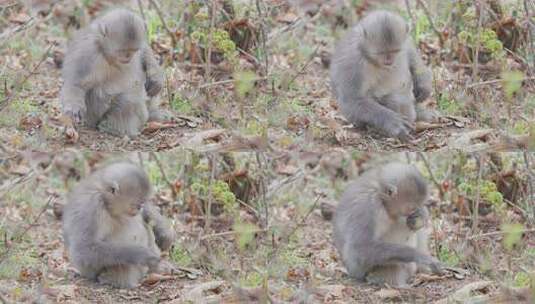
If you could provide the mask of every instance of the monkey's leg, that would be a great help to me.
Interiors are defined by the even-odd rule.
[[[155,239],[157,245],[161,250],[165,250],[169,249],[173,242],[175,238],[175,233],[172,228],[167,219],[162,216],[155,206],[150,203],[146,203],[143,208],[142,214],[144,221],[151,224],[154,233]]]
[[[393,95],[388,95],[382,98],[379,102],[381,104],[395,112],[401,114],[406,120],[412,124],[416,121],[417,113],[415,107],[414,99],[412,95],[411,96],[399,94]]]
[[[438,112],[431,109],[427,109],[422,106],[421,104],[417,104],[416,107],[416,120],[419,121],[432,122],[437,121],[440,116]]]
[[[371,243],[359,244],[355,249],[359,254],[359,258],[356,262],[360,271],[365,273],[374,267],[379,266],[400,263],[409,263],[414,262],[417,264],[423,264],[429,266],[433,272],[440,273],[442,265],[438,260],[427,254],[420,252],[418,249],[403,245],[383,242],[369,242]]]
[[[106,112],[109,110],[112,99],[110,95],[106,94],[101,88],[95,88],[88,91],[85,97],[87,108],[87,114],[86,123],[87,127],[95,129],[97,128],[98,124]]]
[[[147,101],[148,115],[148,121],[161,121],[168,120],[172,118],[171,114],[164,110],[160,108],[159,103],[159,101],[157,97],[152,97]]]
[[[133,288],[139,285],[144,276],[147,274],[148,268],[141,266],[117,266],[115,267],[111,267],[102,272],[98,277],[97,281],[102,284],[108,284],[113,286],[117,288]]]
[[[409,66],[412,77],[413,83],[413,93],[417,103],[420,103],[426,99],[431,95],[432,91],[432,73],[430,69],[425,65],[418,52],[412,43],[411,43],[408,50],[409,62]]]
[[[72,255],[72,262],[80,271],[89,270],[87,274],[90,275],[96,271],[100,271],[105,268],[117,266],[142,265],[146,265],[150,267],[155,266],[160,262],[160,254],[146,247],[135,245],[126,245],[109,242],[95,241],[97,242],[75,244],[71,252],[76,253]]]
[[[109,110],[106,113],[101,121],[98,125],[99,130],[113,134],[113,135],[122,136],[126,135],[130,137],[135,137],[140,134],[141,131],[148,118],[148,110],[145,101],[140,100],[134,96],[119,95],[112,103]]]
[[[387,284],[391,286],[398,287],[407,287],[410,279],[415,273],[416,267],[413,262],[408,264],[395,264],[391,265],[379,266],[374,268],[367,274],[366,279],[367,282],[380,285]]]

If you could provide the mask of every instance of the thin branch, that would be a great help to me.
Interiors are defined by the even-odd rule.
[[[265,26],[265,22],[264,15],[262,11],[261,2],[260,0],[256,0],[255,2],[257,11],[260,21],[260,28],[262,51],[264,58],[264,75],[268,75],[269,69],[269,59],[267,47],[267,35]]]
[[[43,55],[41,59],[34,67],[22,80],[16,87],[15,92],[5,98],[4,99],[0,104],[0,112],[4,110],[7,106],[13,99],[14,97],[18,95],[18,92],[29,79],[29,78],[35,74],[37,70],[48,57],[49,53],[53,46],[53,44],[50,44],[48,48],[44,54]]]
[[[478,229],[479,214],[480,194],[480,190],[482,174],[483,165],[482,162],[482,155],[478,155],[474,156],[476,157],[478,168],[478,173],[476,185],[477,185],[476,190],[475,205],[473,210],[472,219],[473,220],[472,225],[472,231],[477,231]]]
[[[531,210],[526,210],[530,216],[532,221],[533,220],[535,216],[534,189],[533,182],[535,179],[535,174],[531,168],[530,161],[530,155],[528,155],[528,152],[524,151],[523,153],[523,157],[526,170],[528,174],[528,182],[527,180],[529,190],[528,197],[526,202],[527,206],[531,206]]]
[[[163,180],[164,180],[171,190],[173,195],[173,198],[176,198],[177,194],[175,188],[168,178],[162,165],[155,152],[150,152],[151,157],[153,158],[157,165],[160,170]]]
[[[523,3],[525,13],[527,22],[527,27],[528,39],[527,44],[528,42],[529,52],[532,56],[532,62],[527,62],[528,68],[528,70],[532,73],[533,73],[535,63],[533,61],[535,60],[533,57],[535,53],[535,42],[533,41],[535,38],[535,33],[533,33],[534,28],[535,30],[535,25],[532,21],[531,19],[531,15],[528,4],[528,0],[524,0]]]
[[[313,204],[309,209],[307,213],[303,216],[299,222],[290,232],[286,237],[287,240],[289,240],[298,229],[303,226],[308,218],[311,214],[316,208],[320,198],[320,196],[317,196],[316,199]]]
[[[213,195],[212,190],[215,178],[215,174],[217,163],[217,159],[215,155],[208,155],[209,162],[211,165],[211,170],[209,183],[208,188],[208,199],[205,210],[205,222],[204,229],[205,231],[209,231],[211,224],[211,210],[213,202]]]
[[[209,81],[211,73],[211,66],[212,48],[213,34],[215,27],[215,20],[217,9],[217,2],[213,0],[210,6],[210,26],[208,38],[207,53],[206,59],[206,63],[205,80]]]
[[[439,191],[439,195],[441,200],[442,200],[444,196],[444,192],[441,185],[435,177],[432,170],[429,162],[426,157],[424,153],[420,152],[418,152],[419,157],[421,158],[424,163],[432,181],[436,187]]]
[[[49,196],[49,199],[48,199],[46,204],[42,207],[39,213],[25,229],[19,235],[14,238],[14,241],[18,242],[19,241],[26,235],[31,228],[35,227],[37,222],[40,218],[45,212],[48,208],[53,198],[53,196]],[[9,246],[6,250],[0,257],[0,263],[2,263],[8,255],[10,251],[13,246]]]
[[[437,36],[439,40],[440,46],[443,46],[444,44],[444,40],[442,34],[437,28],[434,23],[433,18],[432,20],[431,14],[426,4],[423,0],[417,0],[418,4],[422,7],[432,29],[435,33]]]
[[[416,28],[416,23],[415,16],[413,14],[411,6],[409,0],[404,0],[407,11],[409,16],[411,20],[411,23],[412,29],[410,30],[414,31]]]
[[[143,5],[142,2],[142,0],[137,0],[138,6],[139,9],[145,26],[145,30],[148,31],[147,23]]]
[[[494,231],[496,232],[491,232],[474,235],[467,238],[469,240],[470,240],[487,236],[500,235],[507,233],[503,231]],[[535,229],[523,229],[525,230],[521,230],[518,232],[524,233],[528,233],[535,232]]]
[[[171,38],[173,49],[176,47],[177,43],[175,36],[172,31],[168,27],[162,12],[159,6],[156,2],[155,0],[149,0],[152,5],[156,11],[162,23],[162,25],[169,36]]]
[[[483,10],[481,6],[481,2],[479,0],[475,2],[476,8],[477,13],[478,11],[478,20],[477,31],[476,44],[475,55],[473,56],[474,64],[472,76],[473,81],[476,81],[478,78],[479,61],[480,43],[480,38],[482,25],[483,15],[485,11],[486,10]]]
[[[222,236],[233,235],[239,232],[232,230],[232,231],[228,231],[217,233],[205,235],[200,238],[200,240],[203,240],[216,237]],[[269,230],[267,229],[255,229],[257,230],[247,231],[253,233],[267,232]]]

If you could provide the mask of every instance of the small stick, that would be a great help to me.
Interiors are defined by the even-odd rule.
[[[437,36],[439,40],[440,45],[443,46],[444,44],[444,40],[441,33],[437,28],[432,20],[430,12],[427,6],[423,0],[417,0],[418,4],[420,4],[423,9],[426,16],[429,22],[431,27]]]
[[[31,76],[35,74],[37,70],[41,65],[47,58],[51,49],[52,49],[53,45],[54,44],[50,44],[47,50],[44,54],[39,62],[34,67],[23,79],[17,87],[17,92],[16,92],[5,98],[4,99],[0,104],[0,112],[5,109],[12,99],[16,96],[19,89],[23,87],[23,86],[28,80]]]
[[[163,14],[160,8],[156,2],[155,0],[149,0],[152,5],[155,9],[161,21],[165,31],[167,32],[171,39],[173,48],[176,47],[177,42],[176,41],[175,35],[172,32],[167,25],[163,16]]]

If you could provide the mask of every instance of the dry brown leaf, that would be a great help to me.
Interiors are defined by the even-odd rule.
[[[395,289],[389,289],[383,288],[376,292],[374,294],[383,300],[391,300],[400,299],[401,295],[401,293],[399,290]]]
[[[147,123],[147,126],[143,129],[142,133],[145,134],[150,134],[160,130],[169,129],[178,127],[178,124],[174,122],[170,121],[158,122],[160,121],[152,121]]]
[[[146,277],[142,283],[142,285],[147,286],[151,286],[163,281],[166,281],[175,279],[176,278],[172,275],[168,275],[155,273],[151,273]]]

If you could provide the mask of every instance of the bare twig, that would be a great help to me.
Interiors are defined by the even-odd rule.
[[[269,59],[267,47],[267,35],[265,25],[265,20],[264,15],[262,11],[262,7],[261,2],[260,0],[255,0],[257,12],[258,13],[260,21],[260,31],[261,37],[260,41],[262,46],[262,51],[264,58],[264,75],[268,75],[269,71]]]
[[[494,79],[492,80],[484,81],[467,85],[466,88],[471,88],[483,85],[493,84],[502,82],[504,80],[502,79]],[[535,80],[535,77],[526,77],[528,78],[523,78],[522,81],[530,81]]]
[[[173,195],[173,198],[176,198],[177,194],[175,188],[168,178],[158,157],[155,152],[150,152],[151,157],[153,158],[161,172],[163,180],[164,180],[171,190]]]
[[[231,235],[238,233],[238,232],[233,230],[231,231],[226,231],[224,232],[216,233],[205,235],[200,238],[200,240],[203,240],[216,237]],[[258,229],[249,231],[247,232],[255,233],[266,232],[269,230],[267,229]]]
[[[144,23],[146,31],[148,31],[147,22],[146,23],[146,18],[143,5],[142,2],[142,0],[137,0],[138,6]]]
[[[211,74],[211,66],[212,48],[213,34],[215,27],[215,19],[217,12],[217,1],[211,1],[210,8],[210,26],[208,38],[207,52],[206,59],[205,81],[209,81]]]
[[[444,192],[441,185],[435,177],[432,170],[429,162],[426,157],[424,153],[420,152],[418,152],[419,157],[421,158],[424,163],[432,181],[436,187],[439,191],[439,194],[441,201],[444,197]]]
[[[503,231],[494,231],[496,232],[491,232],[474,235],[471,236],[466,239],[470,240],[475,239],[487,236],[500,235],[507,233]],[[528,233],[535,232],[535,229],[525,229],[518,232],[523,233]]]
[[[531,15],[528,3],[528,0],[524,0],[523,3],[525,13],[527,22],[528,24],[528,32],[527,30],[528,36],[528,42],[527,40],[528,46],[530,51],[529,52],[533,57],[535,53],[535,43],[533,40],[535,39],[533,31],[535,29],[535,25],[532,21],[531,19]],[[534,72],[535,65],[534,58],[532,58],[532,62],[527,62],[528,68],[528,69],[532,75]],[[532,1],[531,3],[533,5],[535,5]]]
[[[310,215],[316,208],[320,198],[320,196],[317,196],[316,199],[313,204],[309,209],[307,212],[301,219],[297,225],[295,225],[288,235],[287,234],[286,238],[288,241],[298,229],[303,226]]]
[[[209,154],[208,156],[209,162],[211,165],[211,171],[209,183],[208,188],[208,200],[206,205],[205,218],[205,222],[204,231],[209,231],[211,224],[211,211],[213,200],[213,194],[212,190],[215,178],[216,169],[218,161],[218,159],[215,154]]]
[[[13,99],[14,97],[18,95],[18,92],[29,79],[29,78],[35,74],[37,70],[41,65],[47,58],[51,49],[52,49],[53,45],[54,44],[50,44],[48,48],[44,54],[43,55],[41,59],[34,67],[22,80],[16,87],[16,88],[15,92],[8,96],[4,98],[4,99],[0,104],[0,112],[4,110],[7,106]]]
[[[265,159],[265,155],[261,152],[256,152],[256,160],[258,164],[260,170],[258,171],[262,172],[260,178],[260,185],[259,189],[260,195],[260,199],[259,199],[264,209],[264,227],[268,227],[269,225],[269,211],[268,204],[266,199],[266,195],[267,189],[266,179],[263,173],[266,170],[263,170],[265,166],[264,167],[265,162],[261,161]]]
[[[479,215],[480,193],[481,180],[482,176],[483,162],[482,160],[483,156],[481,155],[476,155],[475,157],[477,161],[478,169],[478,173],[476,185],[477,185],[476,190],[475,205],[473,210],[472,219],[473,220],[472,225],[472,232],[474,232],[478,230]]]
[[[443,46],[444,44],[444,40],[442,34],[437,28],[434,23],[433,18],[432,20],[431,14],[426,4],[423,0],[417,0],[418,4],[422,7],[432,29],[435,33],[437,36],[439,40],[440,46]]]
[[[535,206],[534,187],[533,183],[535,179],[535,174],[532,169],[531,167],[530,160],[531,157],[529,153],[525,151],[523,153],[524,164],[528,175],[528,180],[527,182],[529,191],[528,196],[526,200],[526,204],[528,207],[526,211],[529,215],[531,218],[531,220],[534,220],[535,214]]]
[[[474,65],[472,73],[472,80],[475,81],[478,79],[479,60],[480,44],[480,39],[482,24],[482,22],[485,10],[483,10],[481,6],[481,2],[479,0],[475,2],[476,8],[476,10],[478,14],[478,20],[476,42],[476,46],[475,53],[473,57],[474,62]]]
[[[416,21],[414,16],[412,10],[409,0],[404,0],[407,11],[408,14],[411,20],[411,24],[412,30],[413,32],[416,28]]]
[[[173,48],[175,48],[177,43],[176,40],[175,36],[172,31],[168,27],[162,12],[159,6],[156,2],[155,0],[149,0],[152,5],[156,11],[162,23],[162,25],[167,33],[171,39]]]
[[[18,242],[19,241],[24,237],[31,228],[35,227],[37,222],[40,218],[45,212],[50,205],[51,202],[53,198],[53,196],[49,196],[49,197],[46,204],[42,207],[39,213],[32,221],[19,235],[14,238],[14,240]],[[13,246],[9,246],[2,254],[0,257],[0,263],[2,263],[8,255],[12,247]]]
[[[301,75],[313,60],[315,57],[318,51],[320,46],[318,45],[311,55],[309,59],[305,63],[302,67],[289,81],[287,86],[290,87],[297,78],[298,77]]]

